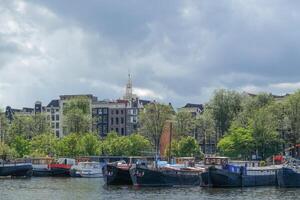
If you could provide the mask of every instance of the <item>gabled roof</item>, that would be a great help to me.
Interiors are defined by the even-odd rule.
[[[59,107],[59,100],[55,99],[56,100],[52,100],[47,106],[48,107]]]
[[[198,108],[202,110],[203,110],[203,105],[201,104],[196,104],[188,103],[182,108]]]
[[[148,100],[143,100],[139,99],[139,103],[144,106],[150,103],[152,102]]]

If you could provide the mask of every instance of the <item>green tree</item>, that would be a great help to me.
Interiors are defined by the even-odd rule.
[[[177,141],[172,141],[171,148],[171,156],[180,157],[202,157],[203,155],[197,142],[194,137],[188,136],[186,137],[181,137],[181,139]],[[165,154],[166,156],[169,155],[169,148],[167,148]]]
[[[78,134],[74,133],[68,134],[70,135],[65,136],[58,141],[57,150],[57,155],[62,156],[75,157],[79,155],[80,155],[80,142]]]
[[[149,152],[151,146],[149,140],[148,140],[143,136],[139,134],[131,134],[130,136],[126,136],[129,138],[130,145],[129,156],[137,156],[146,155],[148,150]]]
[[[30,155],[31,151],[31,147],[30,142],[21,136],[16,136],[13,140],[13,141],[10,146],[15,149],[16,152],[19,158],[20,156],[21,158],[25,156],[26,155]]]
[[[223,155],[232,157],[237,158],[241,158],[241,157],[245,159],[252,154],[251,153],[251,152],[254,148],[254,140],[252,134],[253,134],[253,130],[251,128],[237,127],[233,125],[232,125],[229,130],[227,134],[218,142],[218,148]]]
[[[2,142],[0,144],[0,158],[4,160],[6,160],[10,158],[13,158],[18,157],[17,152],[16,153],[15,149],[12,148],[6,144]]]
[[[141,133],[149,139],[154,147],[155,147],[155,152],[159,155],[160,140],[163,130],[166,121],[170,119],[171,119],[172,113],[172,109],[167,105],[156,103],[152,103],[147,105],[146,105],[144,109],[140,114],[139,116],[141,128]]]
[[[36,114],[31,116],[31,120],[30,121],[31,123],[30,128],[32,131],[32,135],[29,137],[33,137],[41,134],[50,133],[52,131],[49,123],[46,119],[46,116],[42,113],[38,113]]]
[[[58,143],[58,138],[52,133],[43,133],[45,134],[38,135],[32,138],[31,143],[32,151],[32,155],[45,156],[49,155],[51,156],[56,155],[56,151]]]
[[[38,114],[30,116],[22,115],[15,115],[13,120],[8,129],[8,142],[10,142],[13,138],[17,136],[21,136],[25,138],[26,139],[30,139],[35,136],[40,134],[47,133],[51,131],[49,124],[46,120],[46,117],[42,114]]]
[[[195,138],[199,141],[199,143],[204,145],[204,149],[203,147],[204,153],[206,153],[206,144],[210,144],[214,142],[216,137],[215,132],[215,126],[212,114],[211,115],[211,110],[207,109],[205,109],[203,113],[196,119],[196,124],[197,134]]]
[[[8,136],[9,123],[6,117],[5,116],[5,112],[4,114],[0,108],[0,141],[5,143],[8,139],[8,137],[9,135]]]
[[[178,148],[179,156],[184,157],[190,157],[190,156],[194,157],[198,157],[202,156],[202,153],[199,146],[197,142],[193,137],[189,136],[185,137],[183,137],[178,143]]]
[[[24,116],[16,115],[10,126],[8,130],[9,134],[8,142],[10,143],[12,139],[16,137],[17,136],[22,136],[29,139],[31,136],[32,138],[32,132],[30,128],[31,121],[29,116]]]
[[[167,157],[171,156],[169,157],[179,157],[180,155],[179,149],[179,145],[177,140],[173,140],[171,143],[171,153],[169,156],[170,146],[168,146],[168,148],[166,148],[164,153],[166,154],[163,156]]]
[[[105,152],[109,155],[118,156],[125,156],[129,155],[130,143],[129,138],[124,136],[118,136],[117,133],[110,133],[103,143],[105,148]]]
[[[253,133],[254,143],[257,151],[260,155],[262,159],[264,159],[274,154],[279,152],[282,141],[277,130],[277,126],[276,119],[273,113],[272,113],[267,109],[269,108],[262,108],[256,112],[251,122],[250,122]]]
[[[93,133],[87,133],[82,137],[80,142],[81,152],[84,155],[92,156],[99,155],[100,153],[100,144],[99,139],[97,135]]]
[[[77,97],[66,101],[63,110],[65,127],[68,133],[72,133],[83,134],[90,131],[92,119],[91,120],[90,104],[89,99],[84,97]]]
[[[195,117],[192,116],[192,113],[184,111],[181,111],[177,113],[175,119],[175,124],[174,122],[176,133],[180,136],[184,136],[193,135],[193,131],[195,130]]]
[[[255,113],[260,109],[271,105],[275,103],[273,96],[271,94],[263,93],[259,93],[258,95],[254,96],[250,96],[246,95],[242,96],[242,104],[241,102],[242,107],[241,111],[235,118],[235,122],[238,123],[245,128],[249,126],[250,119],[254,117]]]
[[[215,122],[216,127],[217,137],[218,138],[222,137],[229,128],[233,120],[241,110],[242,109],[241,104],[242,99],[240,94],[234,91],[226,90],[223,89],[215,91],[213,98],[211,99],[209,103],[206,107],[206,109],[211,109],[212,111],[213,118]]]
[[[289,131],[287,137],[287,142],[293,146],[294,147],[292,151],[293,156],[296,156],[296,153],[299,157],[299,152],[296,152],[296,146],[300,141],[300,90],[298,90],[298,91],[288,97],[284,103],[285,107],[285,111],[287,118],[287,120],[286,120]]]
[[[144,136],[137,134],[133,134],[129,136],[119,136],[116,132],[112,132],[108,134],[108,136],[101,143],[101,149],[102,153],[106,155],[123,156],[140,156],[146,154],[147,152],[150,148],[150,143]]]

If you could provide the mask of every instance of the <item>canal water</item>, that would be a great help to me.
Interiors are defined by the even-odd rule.
[[[103,179],[65,178],[33,178],[29,179],[0,179],[0,200],[10,199],[35,200],[53,199],[58,200],[95,199],[105,199],[112,200],[116,199],[133,200],[137,199],[148,200],[172,199],[173,200],[191,199],[202,200],[251,200],[256,199],[281,200],[295,200],[300,199],[300,189],[281,189],[273,187],[246,188],[244,189],[220,189],[195,187],[189,188],[140,188],[121,186],[123,187],[108,187],[104,186]]]

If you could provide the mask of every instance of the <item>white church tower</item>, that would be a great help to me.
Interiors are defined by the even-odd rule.
[[[128,75],[128,81],[126,85],[126,89],[125,94],[123,98],[125,100],[126,100],[130,101],[137,98],[137,95],[133,94],[132,81],[130,73]]]

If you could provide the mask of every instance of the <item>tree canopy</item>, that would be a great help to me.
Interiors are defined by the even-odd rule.
[[[63,108],[64,120],[64,127],[67,133],[73,133],[82,134],[90,131],[92,123],[91,112],[90,103],[88,98],[84,97],[77,97],[66,101]]]
[[[247,128],[231,126],[231,127],[225,136],[219,141],[218,146],[219,149],[222,154],[230,157],[237,158],[246,158],[250,156],[252,154],[250,154],[253,149],[254,145],[253,131],[251,128]]]
[[[174,157],[202,157],[203,155],[203,154],[200,149],[200,148],[196,139],[190,136],[186,136],[188,137],[181,137],[181,139],[172,141],[171,148],[171,156]],[[169,148],[167,148],[165,153],[165,157],[169,155]]]
[[[140,123],[141,128],[140,129],[142,134],[149,139],[152,144],[155,148],[155,151],[158,155],[160,143],[160,140],[163,130],[166,121],[172,118],[172,112],[173,114],[171,107],[168,105],[161,104],[157,103],[152,103],[145,106],[144,110],[140,113],[139,117]]]

